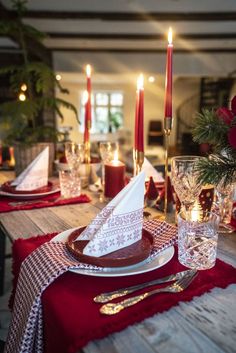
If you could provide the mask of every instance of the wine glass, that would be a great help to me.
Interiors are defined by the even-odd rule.
[[[183,156],[177,156],[172,158],[171,167],[171,173],[172,183],[174,187],[176,193],[178,197],[186,212],[190,211],[193,207],[193,206],[201,191],[201,185],[198,179],[198,173],[196,169],[196,164],[201,157],[197,156],[190,156],[187,155]]]
[[[119,147],[117,142],[105,141],[107,142],[100,142],[99,146],[99,150],[101,157],[102,161],[105,163],[106,161],[110,161],[114,159],[115,154],[118,153],[118,149]]]
[[[66,144],[65,142],[65,153],[68,164],[72,172],[78,172],[80,164],[84,161],[84,153],[85,149],[84,144],[71,142],[67,142]]]
[[[216,198],[214,204],[214,210],[218,215],[219,213],[220,221],[220,232],[223,233],[230,233],[234,231],[234,228],[230,226],[231,216],[233,204],[233,193],[235,185],[235,184],[231,183],[226,185],[225,186],[222,180],[215,188]]]
[[[118,155],[119,146],[117,142],[105,141],[107,142],[100,142],[99,146],[99,150],[102,162],[102,186],[104,190],[104,170],[105,162],[109,162],[113,160],[114,160],[115,156]]]

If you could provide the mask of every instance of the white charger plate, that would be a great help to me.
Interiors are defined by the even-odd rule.
[[[36,199],[49,195],[53,194],[60,191],[60,188],[57,186],[55,186],[55,189],[53,186],[52,190],[51,190],[47,192],[30,194],[31,193],[23,194],[19,194],[11,193],[0,190],[0,195],[13,198],[16,199]]]
[[[134,265],[122,267],[115,267],[111,268],[107,267],[103,268],[102,271],[90,269],[71,269],[70,271],[75,273],[80,274],[99,277],[114,277],[127,276],[139,274],[147,272],[154,270],[163,266],[171,260],[174,254],[174,247],[172,246],[162,251],[155,257],[150,258],[150,257],[143,261]],[[52,239],[51,242],[66,242],[69,235],[75,230],[81,228],[79,227],[77,228],[69,229],[59,234]]]

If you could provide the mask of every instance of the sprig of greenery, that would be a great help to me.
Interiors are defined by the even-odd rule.
[[[194,141],[200,143],[209,143],[214,153],[208,157],[204,157],[200,159],[197,165],[197,169],[199,173],[199,181],[204,184],[208,184],[208,183],[216,185],[222,182],[225,186],[235,181],[236,175],[236,150],[229,144],[228,137],[228,132],[233,125],[236,124],[236,117],[231,121],[231,126],[225,123],[223,119],[219,118],[214,110],[210,110],[204,109],[202,112],[197,114],[195,122],[195,126],[192,132]]]
[[[195,120],[195,126],[193,130],[193,141],[200,143],[208,143],[213,146],[215,152],[222,151],[227,145],[228,147],[227,133],[229,129],[229,126],[225,124],[223,120],[219,119],[219,118],[213,110],[211,111],[203,109],[202,113],[198,113]]]
[[[232,158],[232,156],[228,157],[228,156],[211,155],[210,158],[205,157],[201,158],[198,163],[196,168],[199,173],[199,181],[204,184],[213,184],[217,185],[222,181],[225,186],[235,181],[236,163],[236,158]]]

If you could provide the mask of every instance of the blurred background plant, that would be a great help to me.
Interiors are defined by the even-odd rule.
[[[12,8],[16,13],[16,18],[8,18],[0,21],[0,34],[9,36],[16,39],[21,53],[21,63],[0,68],[0,76],[5,77],[9,85],[10,98],[0,104],[0,114],[1,128],[3,131],[4,143],[11,144],[18,141],[26,145],[33,144],[39,142],[56,142],[60,134],[57,130],[55,124],[55,113],[63,120],[62,107],[73,110],[78,121],[77,111],[74,105],[66,101],[55,96],[55,89],[57,89],[62,93],[69,94],[68,90],[62,87],[53,70],[49,63],[37,60],[32,57],[32,47],[30,51],[31,42],[39,44],[46,35],[31,26],[23,23],[22,18],[23,14],[27,11],[27,0],[12,0]],[[52,116],[48,119],[44,117]]]

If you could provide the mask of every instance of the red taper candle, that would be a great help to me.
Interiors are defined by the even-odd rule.
[[[168,34],[168,44],[167,51],[166,70],[165,89],[165,111],[164,115],[166,119],[167,117],[172,118],[172,82],[173,78],[172,69],[173,62],[172,58],[173,54],[172,33],[172,29],[170,27]]]
[[[135,115],[135,124],[134,135],[135,133],[134,140],[134,149],[136,152],[137,148],[137,144],[138,146],[137,140],[138,142],[138,128],[139,112],[139,91],[137,88],[136,94],[136,98]]]
[[[136,151],[143,152],[144,150],[144,129],[143,125],[144,115],[144,98],[143,79],[143,75],[141,74],[138,79],[137,82],[136,106],[135,115],[135,142],[134,147]]]
[[[85,109],[85,115],[84,134],[84,143],[89,142],[90,138],[91,119],[91,66],[87,64],[86,69],[87,85]]]
[[[137,146],[137,150],[140,152],[144,152],[144,92],[143,85],[140,89],[139,94],[139,107],[138,126],[138,133]],[[143,83],[143,79],[142,77],[142,81]]]

